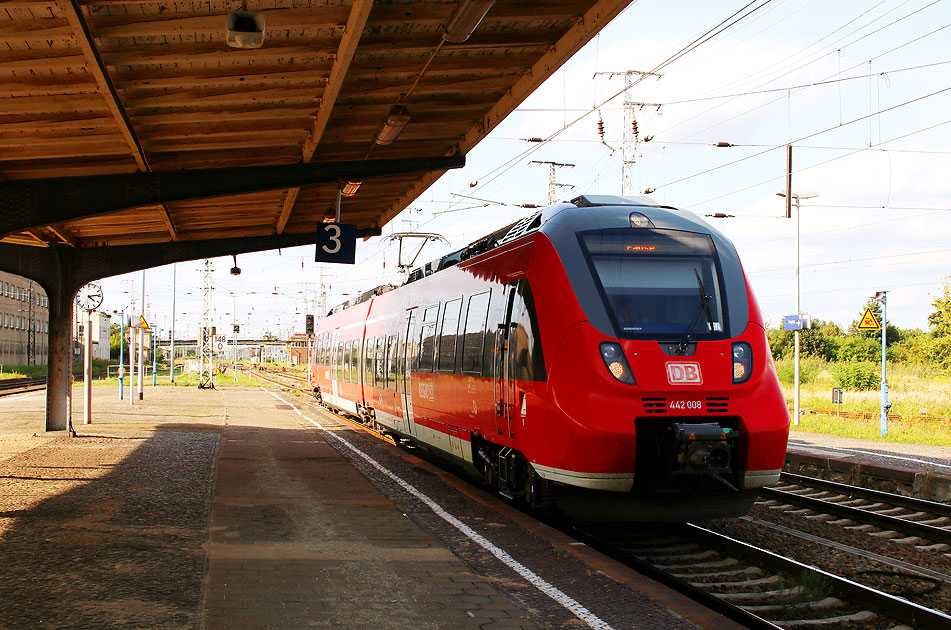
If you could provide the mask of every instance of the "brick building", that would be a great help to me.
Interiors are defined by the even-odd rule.
[[[298,333],[291,336],[287,342],[286,349],[289,365],[306,365],[308,361],[308,352],[309,338],[307,335]]]
[[[25,365],[32,364],[45,365],[47,361],[48,346],[49,303],[45,292],[38,284],[20,276],[0,271],[0,365]]]

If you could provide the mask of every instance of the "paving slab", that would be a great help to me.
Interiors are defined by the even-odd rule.
[[[520,629],[588,627],[580,618],[487,552],[394,482],[346,449],[334,436],[344,436],[378,461],[604,619],[602,628],[732,628],[733,624],[509,508],[490,496],[464,489],[457,478],[313,409],[306,412],[328,426],[322,431],[293,409],[303,403],[285,391],[282,402],[258,387],[229,387],[209,392],[187,387],[147,387],[143,401],[118,400],[116,388],[94,386],[93,425],[75,424],[79,437],[43,432],[44,397],[34,393],[0,399],[0,567],[0,628],[133,628],[225,630],[268,628]],[[81,409],[81,390],[74,390],[74,406]]]

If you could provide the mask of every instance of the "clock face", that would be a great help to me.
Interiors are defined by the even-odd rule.
[[[95,283],[89,283],[80,289],[77,296],[80,307],[86,310],[94,310],[100,306],[102,302],[103,296],[100,286]]]

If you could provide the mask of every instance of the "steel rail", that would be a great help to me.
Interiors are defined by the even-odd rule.
[[[673,576],[650,563],[622,550],[615,545],[581,529],[575,528],[566,531],[574,537],[596,550],[619,561],[649,578],[662,584],[733,621],[738,623],[751,630],[782,630],[782,627],[752,613],[739,606],[722,599],[682,579]]]
[[[910,626],[920,630],[945,630],[951,626],[951,615],[925,607],[902,598],[894,596],[820,569],[751,545],[690,523],[684,525],[692,538],[699,538],[747,557],[753,557],[758,562],[771,568],[776,571],[791,574],[806,572],[817,574],[832,584],[834,588],[852,600],[863,605],[884,610],[886,614]]]
[[[764,488],[759,496],[769,498],[819,511],[839,515],[854,520],[928,539],[937,542],[951,544],[951,530],[931,525],[927,525],[899,517],[878,513],[858,507],[846,506],[827,500],[799,495],[786,491],[769,488]]]
[[[858,498],[866,498],[886,502],[890,504],[916,510],[926,511],[934,514],[951,518],[951,505],[908,496],[894,494],[882,491],[791,473],[782,472],[780,480],[793,484],[830,490]]]

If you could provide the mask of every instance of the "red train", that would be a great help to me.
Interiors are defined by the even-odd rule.
[[[761,487],[777,482],[784,459],[790,418],[774,369],[761,315],[733,246],[724,236],[691,213],[654,204],[650,199],[587,195],[555,205],[416,270],[402,287],[380,287],[336,309],[318,322],[313,354],[315,393],[327,406],[352,414],[397,436],[465,463],[499,491],[535,506],[556,505],[575,519],[636,521],[683,520],[746,514]]]

